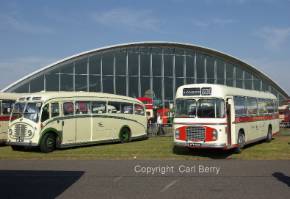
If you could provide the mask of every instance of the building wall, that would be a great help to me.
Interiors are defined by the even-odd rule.
[[[79,91],[104,92],[137,97],[144,96],[145,92],[149,90],[154,92],[155,98],[167,105],[172,102],[177,88],[183,84],[198,83],[209,83],[222,84],[242,88],[266,91],[270,91],[282,100],[285,97],[281,94],[264,79],[255,74],[244,66],[219,56],[197,49],[165,46],[136,45],[132,47],[119,47],[111,49],[93,52],[76,57],[54,66],[26,80],[21,86],[17,85],[8,90],[12,92],[35,92],[44,90],[49,91]]]

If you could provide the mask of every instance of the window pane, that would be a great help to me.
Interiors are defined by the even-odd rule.
[[[56,117],[60,115],[59,103],[52,103],[51,106],[51,117]]]
[[[129,59],[128,63],[129,65],[128,64],[129,70],[129,75],[138,75],[138,54],[136,53],[130,53],[129,55]]]
[[[200,54],[197,54],[196,62],[197,74],[197,83],[204,83],[205,81],[205,74],[204,59],[204,55]]]
[[[134,107],[134,114],[141,115],[143,115],[144,117],[145,111],[145,110],[143,106],[139,104],[135,104]]]
[[[47,74],[45,75],[46,79],[46,91],[59,91],[59,74],[54,73],[52,72],[53,73]]]
[[[116,77],[116,94],[121,95],[126,95],[126,77]]]
[[[257,102],[256,98],[254,98],[248,97],[247,100],[247,114],[250,115],[256,115],[257,113]]]
[[[99,55],[95,55],[91,57],[90,56],[89,63],[89,70],[90,74],[100,74],[101,70],[101,56]]]
[[[28,93],[29,91],[29,83],[27,83],[23,85],[13,90],[17,93]]]
[[[173,76],[173,56],[171,55],[164,55],[164,75],[167,76]]]
[[[150,74],[150,57],[149,55],[141,54],[141,75],[144,76],[149,76]]]
[[[91,103],[92,109],[92,113],[97,114],[107,113],[106,112],[106,102],[98,101],[94,101]]]
[[[194,78],[194,57],[192,56],[187,56],[186,59],[186,77],[189,78]]]
[[[73,75],[63,74],[61,74],[61,83],[60,87],[61,85],[60,90],[63,91],[73,91]]]
[[[245,73],[245,88],[248,89],[252,89],[252,77],[250,73],[246,72]]]
[[[121,113],[120,108],[121,108],[120,105],[121,105],[120,102],[108,102],[108,108],[107,106],[108,110],[108,113]]]
[[[129,103],[121,103],[121,113],[128,114],[133,114],[133,104]]]
[[[221,60],[217,60],[217,83],[220,84],[224,84],[224,62]]]
[[[141,77],[141,95],[144,96],[146,91],[150,90],[150,78],[148,77]]]
[[[161,76],[161,55],[152,55],[152,62],[153,72],[153,76]]]
[[[162,99],[161,88],[161,86],[162,78],[158,77],[154,77],[153,80],[153,90],[156,98],[158,99]]]
[[[180,56],[176,55],[175,58],[175,73],[176,77],[183,77],[184,75],[184,64],[183,66],[184,60],[184,56]]]
[[[227,79],[226,81],[228,86],[233,86],[233,65],[228,63],[226,65],[226,79]]]
[[[100,76],[96,76],[90,75],[89,78],[89,91],[92,92],[99,92],[101,91],[101,87]]]
[[[7,100],[3,100],[2,103],[2,111],[1,108],[1,100],[0,103],[0,114],[7,115],[9,115],[11,113],[14,102],[12,101]]]
[[[87,76],[85,75],[76,75],[75,78],[75,91],[87,91]]]
[[[124,52],[118,52],[114,55],[116,56],[116,75],[126,75],[126,53]]]
[[[30,92],[38,92],[44,90],[44,77],[42,74],[41,76],[34,79],[30,82]]]
[[[71,102],[65,102],[63,105],[63,114],[66,115],[73,115],[74,113],[74,104]]]
[[[86,101],[77,101],[75,104],[76,115],[77,114],[89,114],[90,112],[90,102]]]
[[[260,90],[260,79],[259,79],[256,77],[254,77],[254,90]]]
[[[182,78],[176,78],[176,86],[175,90],[176,92],[177,88],[183,85],[184,85],[184,79]]]
[[[247,111],[246,113],[246,101],[245,97],[236,96],[234,97],[235,111],[236,117],[239,116],[241,116],[246,115]]]
[[[108,53],[103,54],[102,63],[103,63],[102,67],[103,71],[103,75],[113,75],[113,65],[114,57],[112,53],[110,52],[106,52]]]
[[[139,97],[138,94],[138,78],[136,77],[130,77],[129,80],[129,96],[135,98]]]
[[[214,75],[214,58],[212,57],[207,56],[206,59],[207,60],[206,63],[207,79],[207,83],[214,83],[215,78]]]
[[[70,64],[66,64],[60,67],[60,73],[73,74],[73,63],[68,63]]]
[[[75,62],[75,74],[87,74],[87,58],[84,58]]]
[[[113,87],[113,77],[111,76],[104,76],[103,79],[103,92],[108,93],[112,93],[114,92]],[[123,84],[124,86],[124,83]]]
[[[243,88],[243,72],[241,68],[239,67],[241,66],[237,66],[236,69],[236,87],[241,88]]]
[[[165,99],[170,100],[174,99],[173,98],[173,87],[172,89],[173,83],[173,78],[171,78],[165,77],[164,80],[165,90],[164,88],[165,95]]]
[[[267,114],[268,110],[267,112],[267,101],[264,99],[258,99],[258,105],[259,115],[262,115]]]

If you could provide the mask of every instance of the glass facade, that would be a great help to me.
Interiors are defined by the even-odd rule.
[[[270,91],[282,100],[283,96],[264,79],[254,74],[246,67],[228,59],[226,60],[221,56],[197,49],[196,50],[192,47],[184,48],[167,45],[145,45],[137,44],[129,47],[122,46],[109,49],[92,52],[79,56],[58,64],[29,79],[27,79],[8,89],[11,92],[35,92],[44,90],[49,91],[78,91],[101,92],[111,93],[136,97],[141,97],[148,93],[152,94],[155,100],[161,101],[163,105],[173,103],[176,90],[179,86],[186,84],[201,83],[210,83],[226,85],[241,88],[266,91]]]

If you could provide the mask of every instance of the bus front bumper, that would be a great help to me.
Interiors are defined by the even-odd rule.
[[[7,140],[6,144],[8,145],[19,146],[34,147],[38,146],[38,144],[30,142],[12,142],[14,141]]]
[[[178,141],[176,142],[176,141],[174,142],[175,146],[178,146],[192,148],[214,148],[227,149],[227,145],[224,143],[211,143],[199,142],[193,143],[195,142],[186,142]]]

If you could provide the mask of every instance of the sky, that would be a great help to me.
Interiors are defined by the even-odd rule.
[[[290,96],[290,0],[165,0],[148,0],[144,1],[128,0],[48,0],[0,0],[0,90],[24,76],[51,63],[61,59],[84,51],[115,44],[143,41],[168,41],[194,44],[214,49],[229,54],[242,60],[262,71],[277,82]]]

